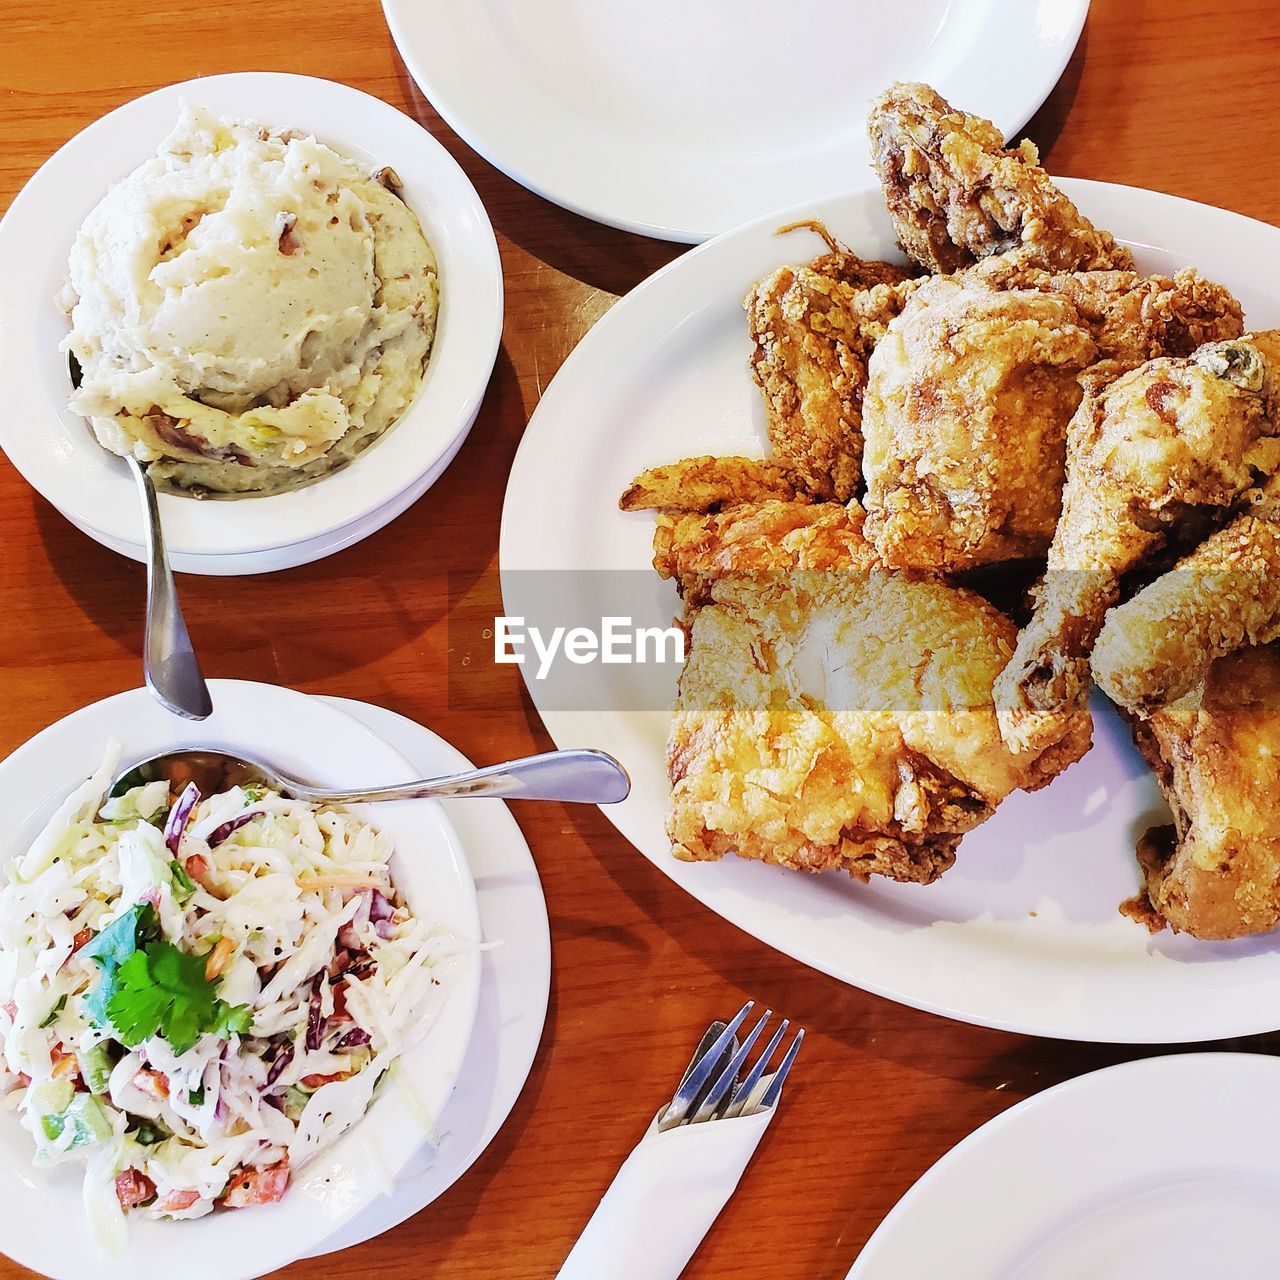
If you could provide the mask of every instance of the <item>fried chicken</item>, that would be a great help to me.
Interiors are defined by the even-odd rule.
[[[1107,233],[1093,227],[1040,167],[1036,148],[1028,140],[1007,151],[1000,131],[988,121],[956,111],[936,91],[924,84],[896,83],[874,102],[867,121],[873,160],[901,246],[912,260],[931,273],[952,273],[973,265],[978,260],[1000,254],[1011,272],[1032,266],[1055,272],[1133,269],[1132,256]]]
[[[1046,552],[1060,511],[1067,425],[1080,400],[1079,372],[1095,362],[1099,350],[1072,303],[1056,293],[1033,290],[996,291],[977,280],[939,276],[919,287],[872,354],[863,415],[867,532],[886,565],[955,571]]]
[[[913,287],[904,270],[886,263],[862,260],[839,244],[819,224],[807,224],[827,239],[831,251],[807,266],[784,267],[758,282],[744,302],[754,346],[750,368],[764,398],[768,435],[776,457],[814,498],[846,500],[856,495],[860,485],[862,393],[866,383],[866,359]]]
[[[620,510],[631,511],[650,509],[700,513],[715,511],[730,504],[778,499],[794,503],[806,503],[808,498],[787,469],[767,461],[735,456],[721,457],[704,455],[649,469],[636,478],[619,499]]]
[[[1211,663],[1235,650],[1280,639],[1280,501],[1272,496],[1230,522],[1130,600],[1109,612],[1093,653],[1091,667],[1094,680],[1113,701],[1129,711],[1145,715],[1185,696],[1203,680]]]
[[[928,280],[915,291],[869,361],[863,424],[868,531],[887,564],[956,570],[1044,553],[1052,539],[1061,506],[1067,425],[1082,396],[1076,374],[1089,365],[1095,387],[1156,355],[1187,355],[1205,340],[1240,336],[1241,307],[1227,290],[1186,270],[1173,279],[1115,271],[1064,275],[1024,272],[1024,288],[995,290],[981,270]]]
[[[1065,275],[1028,270],[1004,281],[1025,289],[1035,289],[1060,295],[1073,305],[1098,346],[1098,360],[1114,362],[1116,375],[1160,356],[1186,357],[1203,344],[1240,337],[1244,331],[1242,307],[1229,291],[1187,267],[1172,278],[1157,275],[1145,276],[1129,271],[1092,271]],[[978,278],[992,278],[988,263],[974,269]]]
[[[1277,763],[1280,759],[1280,646],[1246,648],[1212,662],[1199,685],[1171,705],[1134,724],[1135,740],[1152,767],[1173,811],[1174,825],[1150,829],[1138,844],[1138,858],[1144,874],[1144,901],[1121,908],[1157,929],[1164,923],[1203,939],[1228,939],[1268,931],[1280,923],[1280,789],[1277,785]]]
[[[1070,736],[1044,755],[1015,757],[1000,742],[991,701],[991,683],[1012,649],[1014,626],[976,594],[913,575],[852,566],[834,573],[796,572],[719,578],[709,582],[709,600],[690,609],[691,639],[668,742],[668,766],[673,789],[667,826],[676,858],[715,860],[729,853],[808,871],[840,868],[863,880],[873,873],[904,881],[929,883],[952,864],[961,836],[982,822],[1013,789],[1043,786],[1089,747],[1088,713],[1078,716]]]
[[[1088,692],[1088,661],[1107,609],[1119,600],[1122,575],[1141,564],[1179,528],[1225,518],[1244,493],[1275,465],[1277,423],[1267,410],[1272,397],[1264,352],[1272,339],[1264,334],[1259,340],[1241,339],[1206,345],[1189,358],[1151,360],[1100,390],[1086,378],[1085,396],[1068,429],[1067,474],[1062,515],[1049,551],[1047,572],[1032,620],[1020,635],[1014,657],[996,683],[996,701],[1003,738],[1014,750],[1042,749],[1067,726]]]
[[[687,603],[706,599],[713,581],[729,575],[783,576],[792,571],[867,571],[878,564],[862,533],[864,514],[857,501],[808,505],[772,500],[735,506],[710,515],[660,513],[654,535],[654,566],[664,579],[675,578]]]

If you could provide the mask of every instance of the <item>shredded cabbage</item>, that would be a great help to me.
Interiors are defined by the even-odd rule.
[[[385,1072],[423,1034],[443,1000],[457,955],[470,947],[444,927],[413,914],[391,884],[391,839],[342,807],[311,805],[259,788],[239,789],[202,799],[185,815],[162,783],[106,798],[117,757],[111,752],[99,771],[70,795],[27,851],[10,862],[0,896],[0,1094],[34,1137],[38,1165],[74,1160],[85,1164],[85,1202],[109,1228],[121,1208],[155,1218],[196,1218],[219,1208],[277,1201],[295,1172],[364,1115]],[[86,1001],[103,977],[97,961],[80,951],[102,930],[141,903],[151,903],[162,939],[189,956],[207,957],[205,976],[228,1006],[247,1006],[253,1021],[246,1035],[205,1033],[182,1054],[158,1034],[129,1047],[109,1018],[97,1025]]]

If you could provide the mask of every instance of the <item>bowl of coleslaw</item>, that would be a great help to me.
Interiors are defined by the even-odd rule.
[[[397,1172],[439,1133],[438,1122],[460,1072],[479,998],[481,936],[474,889],[463,852],[439,804],[422,801],[346,807],[306,804],[251,785],[204,797],[191,785],[173,794],[166,783],[111,787],[121,767],[161,751],[199,744],[255,753],[323,784],[359,785],[409,779],[414,771],[391,747],[341,713],[290,690],[236,681],[213,681],[215,715],[197,727],[176,720],[139,689],[87,707],[41,733],[0,764],[0,803],[12,817],[0,841],[0,1122],[0,1249],[25,1265],[54,1277],[252,1277],[313,1252],[394,1182]]]

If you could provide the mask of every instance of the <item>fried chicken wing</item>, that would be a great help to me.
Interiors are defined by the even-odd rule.
[[[887,565],[952,571],[1044,553],[1052,539],[1060,509],[1068,422],[1082,397],[1077,375],[1097,359],[1098,348],[1071,301],[1055,292],[1032,290],[997,291],[976,280],[944,276],[929,280],[916,291],[871,356],[863,416],[867,533]]]
[[[1107,609],[1118,601],[1123,574],[1144,562],[1180,526],[1204,517],[1221,520],[1275,460],[1276,421],[1268,413],[1270,389],[1263,342],[1243,339],[1207,345],[1187,359],[1160,358],[1146,363],[1099,390],[1089,386],[1068,430],[1067,474],[1062,515],[1049,551],[1046,575],[1034,615],[1019,637],[1014,657],[996,683],[996,700],[1003,739],[1015,750],[1044,748],[1070,721],[1088,691],[1088,661]]]
[[[1070,736],[1045,755],[1014,757],[1000,741],[991,700],[991,683],[1011,650],[1015,627],[976,594],[909,574],[849,569],[831,573],[797,572],[716,579],[707,603],[690,609],[691,642],[670,732],[667,760],[673,790],[667,826],[676,858],[716,860],[730,853],[807,871],[842,869],[860,879],[877,874],[904,881],[930,882],[952,864],[961,835],[983,822],[1012,790],[1042,786],[1088,748],[1090,729],[1087,712],[1077,717]]]
[[[778,499],[793,503],[806,503],[808,498],[787,469],[766,461],[742,457],[700,456],[649,469],[636,478],[620,497],[619,506],[624,512],[651,509],[703,513],[738,503]]]
[[[1132,712],[1145,715],[1188,694],[1204,677],[1211,663],[1235,650],[1280,639],[1280,502],[1273,498],[1232,520],[1129,601],[1109,611],[1093,652],[1091,666],[1094,680],[1114,702]]]
[[[994,255],[1002,255],[1010,268],[1038,267],[1057,272],[1133,268],[1132,256],[1107,233],[1096,229],[1046,175],[1031,141],[1006,151],[1000,131],[988,121],[956,111],[926,84],[896,83],[873,103],[867,123],[872,155],[901,247],[912,260],[931,273],[954,273]]]
[[[791,571],[844,571],[867,572],[879,563],[862,533],[864,513],[856,501],[847,504],[827,503],[804,505],[773,500],[736,506],[715,514],[660,514],[654,536],[654,566],[662,578],[676,578],[686,601],[705,599],[713,582],[727,575],[783,575]]]
[[[744,302],[754,346],[750,370],[764,397],[769,438],[776,457],[815,498],[846,500],[856,494],[860,485],[862,393],[866,384],[866,359],[913,287],[905,271],[888,263],[863,261],[829,237],[824,228],[814,227],[827,238],[832,251],[807,266],[784,267],[758,282]]]
[[[1213,662],[1196,688],[1169,706],[1133,723],[1135,740],[1153,768],[1173,812],[1174,825],[1152,829],[1139,841],[1138,856],[1144,875],[1144,901],[1121,908],[1156,928],[1166,924],[1201,939],[1228,939],[1268,931],[1280,923],[1280,797],[1276,763],[1280,758],[1280,646],[1246,648]]]
[[[1240,337],[1244,331],[1242,307],[1230,291],[1187,268],[1172,277],[1145,276],[1129,271],[1092,271],[1063,275],[1028,270],[1005,282],[1056,294],[1071,302],[1098,345],[1098,360],[1114,362],[1118,374],[1156,357],[1187,357],[1203,344]],[[987,263],[975,270],[980,278],[991,276]]]

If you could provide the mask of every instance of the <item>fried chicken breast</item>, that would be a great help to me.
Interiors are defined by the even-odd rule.
[[[1042,787],[1088,748],[1089,715],[1081,713],[1069,738],[1044,755],[1015,757],[1000,742],[991,699],[991,685],[1012,649],[1015,627],[980,597],[937,580],[853,567],[838,571],[736,576],[712,580],[706,603],[690,609],[690,644],[669,736],[668,763],[672,789],[668,828],[676,858],[715,860],[730,853],[811,872],[839,868],[863,880],[872,874],[927,884],[952,864],[961,837],[988,817],[1011,790]]]
[[[1097,346],[1072,303],[1056,293],[1033,290],[993,290],[977,280],[940,276],[920,285],[871,355],[863,413],[866,531],[887,565],[952,571],[1045,553],[1051,542],[1061,506],[1067,425],[1081,398],[1078,374],[1097,359]]]
[[[1152,829],[1139,841],[1138,858],[1144,873],[1144,901],[1123,908],[1157,929],[1164,923],[1202,939],[1228,939],[1268,931],[1280,923],[1280,788],[1276,780],[1280,755],[1280,646],[1245,648],[1213,662],[1201,683],[1177,702],[1133,724],[1135,740],[1152,767],[1173,811],[1174,825]]]

